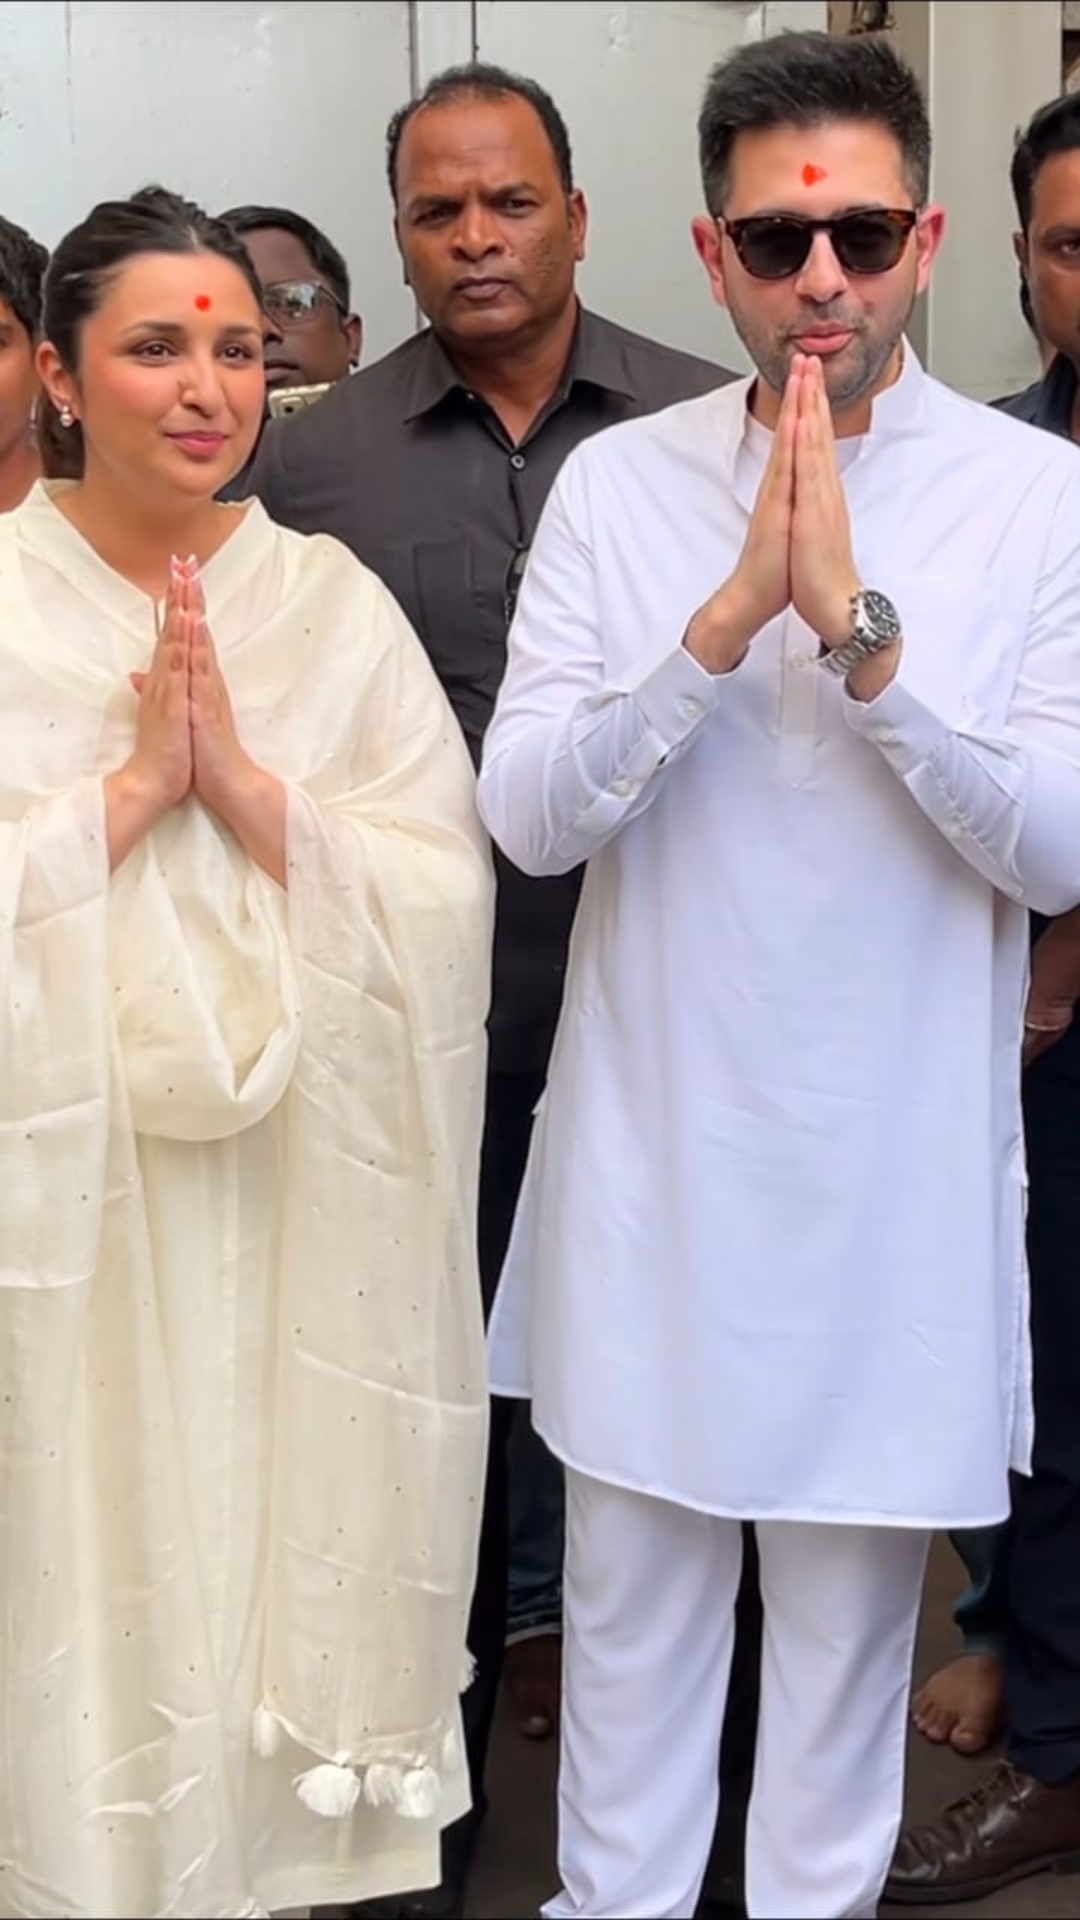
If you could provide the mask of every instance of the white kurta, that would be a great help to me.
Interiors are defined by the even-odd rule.
[[[287,782],[289,891],[277,888],[195,798],[173,811],[109,878],[101,778],[130,753],[136,705],[126,676],[149,661],[155,609],[105,566],[41,491],[0,528],[0,1915],[221,1916],[356,1899],[433,1880],[440,1827],[468,1803],[447,1748],[441,1805],[435,1764],[413,1782],[413,1820],[387,1807],[401,1770],[327,1771],[356,1810],[337,1820],[306,1810],[293,1783],[318,1761],[389,1759],[396,1729],[455,1717],[482,1481],[486,1384],[472,1236],[489,972],[490,875],[465,746],[419,644],[381,584],[333,541],[282,533],[253,505],[205,570],[209,614],[245,746]]]
[[[537,1426],[559,1456],[586,1474],[723,1515],[931,1526],[990,1523],[1007,1511],[1006,1469],[1029,1459],[1030,1410],[1019,1067],[1029,907],[1055,915],[1080,901],[1080,466],[1072,448],[962,399],[927,377],[909,352],[901,379],[875,403],[871,432],[843,454],[859,574],[897,602],[906,638],[898,678],[872,705],[857,705],[816,663],[817,641],[792,611],[769,625],[731,676],[710,679],[679,645],[690,616],[731,572],[742,545],[769,438],[748,419],[745,383],[595,437],[566,462],[533,547],[480,783],[481,812],[506,854],[530,874],[559,873],[588,860],[563,1012],[491,1335],[495,1390],[532,1397]]]

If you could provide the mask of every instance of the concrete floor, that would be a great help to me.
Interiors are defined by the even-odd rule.
[[[554,1807],[556,1756],[554,1742],[537,1747],[521,1739],[505,1711],[498,1726],[489,1771],[491,1806],[470,1891],[469,1920],[530,1920],[557,1885],[554,1864]],[[975,1915],[994,1920],[1080,1920],[1080,1879],[1042,1875],[977,1904],[883,1910],[915,1920],[918,1916]],[[965,1761],[912,1735],[908,1788],[908,1816],[916,1822],[931,1817],[977,1780],[983,1761]],[[928,1582],[917,1667],[919,1679],[951,1657],[956,1645],[948,1609],[962,1575],[945,1542],[935,1548]]]

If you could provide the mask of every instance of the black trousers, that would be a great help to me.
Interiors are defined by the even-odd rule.
[[[506,1630],[508,1550],[508,1443],[518,1402],[493,1398],[487,1471],[476,1584],[469,1621],[468,1642],[477,1670],[462,1703],[466,1750],[473,1800],[471,1812],[443,1835],[444,1877],[464,1872],[486,1807],[484,1775],[501,1674]],[[545,1085],[543,1073],[498,1073],[489,1075],[480,1183],[479,1226],[479,1259],[485,1318],[490,1314],[509,1239],[528,1152],[533,1112]]]
[[[1008,1608],[1005,1647],[1006,1716],[1010,1732],[1008,1755],[1016,1766],[1050,1786],[1080,1778],[1080,1031],[1078,1027],[1032,1065],[1024,1077],[1025,1126],[1030,1182],[1028,1227],[1036,1421],[1032,1477],[1013,1479],[1013,1520],[1006,1543]]]

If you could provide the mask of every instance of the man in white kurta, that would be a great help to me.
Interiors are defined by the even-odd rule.
[[[563,1016],[492,1333],[495,1390],[532,1398],[536,1426],[569,1470],[566,1683],[558,1915],[690,1915],[708,1856],[742,1518],[758,1522],[766,1621],[758,1763],[748,1834],[748,1904],[751,1915],[873,1914],[900,1820],[906,1690],[929,1530],[991,1523],[1007,1511],[1006,1472],[1026,1467],[1030,1438],[1020,1065],[1028,907],[1059,914],[1080,899],[1080,484],[1073,451],[951,394],[900,346],[865,411],[835,442],[858,579],[895,603],[903,632],[877,682],[822,671],[821,634],[790,602],[710,672],[693,649],[700,612],[743,567],[775,436],[757,417],[765,382],[744,383],[599,436],[569,458],[530,558],[481,784],[481,811],[509,858],[538,876],[588,863]],[[805,310],[860,318],[874,289],[843,274],[823,233],[795,291]],[[850,127],[798,131],[838,195]],[[824,522],[800,557],[798,440],[790,580],[828,543]]]

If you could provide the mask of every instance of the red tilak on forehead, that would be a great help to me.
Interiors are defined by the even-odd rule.
[[[826,170],[811,163],[807,163],[802,170],[802,178],[805,185],[810,186],[818,183],[827,177]]]
[[[195,297],[195,308],[201,312],[206,312],[210,311],[212,304],[211,298],[206,294],[200,294]]]

